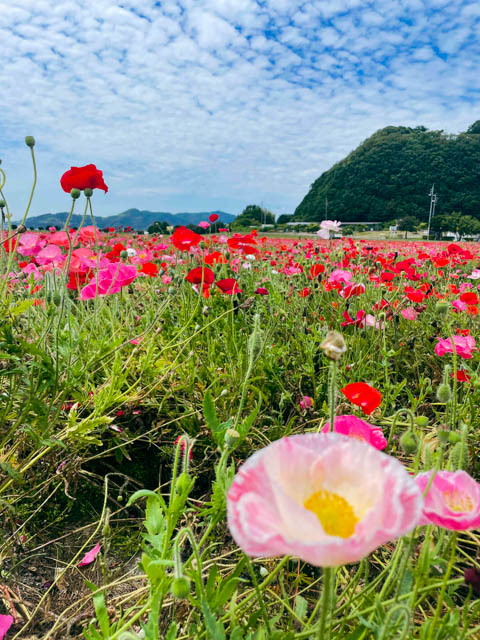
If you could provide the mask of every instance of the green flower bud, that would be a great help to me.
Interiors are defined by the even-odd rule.
[[[77,199],[79,198],[81,194],[80,190],[76,188],[72,188],[70,194],[73,199]]]
[[[411,454],[416,452],[418,448],[418,440],[415,434],[411,431],[407,431],[401,436],[400,441],[400,445],[403,450],[406,454]]]
[[[93,194],[93,189],[87,187],[87,188],[84,189],[84,195],[88,198],[92,196]]]
[[[450,433],[446,425],[443,425],[443,428],[438,429],[437,434],[438,439],[440,443],[445,444],[449,441]]]
[[[169,286],[171,287],[168,287],[167,291],[169,295],[173,295],[177,292],[176,291],[175,287]]]
[[[60,306],[61,302],[61,295],[57,292],[56,291],[53,295],[52,300],[55,306],[58,307]]]
[[[120,257],[123,259],[127,258],[128,256],[128,254],[126,250],[122,250],[120,253]]]
[[[435,311],[437,315],[443,315],[447,313],[449,309],[450,305],[448,301],[443,299],[439,299],[441,300],[437,300],[435,307]]]
[[[178,477],[176,483],[176,489],[179,494],[183,494],[185,492],[189,489],[191,483],[191,479],[189,474],[185,472],[182,472]]]
[[[190,591],[190,581],[184,576],[181,576],[174,578],[171,587],[171,592],[174,597],[180,599],[185,599],[189,597]]]
[[[424,427],[428,425],[429,421],[429,419],[425,416],[416,416],[416,418],[415,420],[417,425],[421,427]]]
[[[2,199],[0,199],[0,209],[2,209],[6,207],[6,202]]]
[[[448,441],[452,444],[456,444],[461,441],[461,434],[457,433],[459,432],[451,431],[448,435]]]
[[[233,429],[234,428],[230,428],[226,430],[225,435],[225,440],[224,438],[225,444],[229,447],[233,447],[238,441],[240,437],[240,435],[237,430]]]
[[[25,139],[25,143],[28,147],[33,148],[35,145],[35,138],[32,136],[26,136]]]
[[[438,387],[436,395],[440,403],[448,403],[451,397],[451,392],[450,387],[447,383],[443,383]]]

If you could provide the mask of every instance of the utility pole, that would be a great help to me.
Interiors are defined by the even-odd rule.
[[[427,240],[431,239],[430,238],[431,221],[435,213],[435,209],[437,201],[437,196],[434,192],[434,185],[433,183],[429,193],[430,199],[430,206],[428,224]]]

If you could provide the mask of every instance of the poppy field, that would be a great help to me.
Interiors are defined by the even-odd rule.
[[[216,216],[204,221],[205,236],[179,226],[169,236],[99,229],[93,213],[97,189],[108,190],[101,172],[89,164],[58,177],[71,213],[81,211],[84,223],[77,229],[26,230],[28,208],[21,225],[13,227],[4,172],[0,174],[1,245],[0,313],[0,491],[1,521],[0,638],[115,640],[203,639],[207,640],[320,639],[324,640],[471,639],[480,638],[480,435],[479,309],[480,243],[379,242],[329,237],[339,224],[327,220],[319,234],[296,238],[264,237],[261,231],[207,233]]]

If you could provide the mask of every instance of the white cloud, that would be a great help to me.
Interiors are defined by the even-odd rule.
[[[457,132],[479,118],[472,106],[480,88],[477,70],[479,17],[478,3],[462,0],[452,5],[439,0],[397,0],[389,2],[354,0],[273,0],[260,3],[255,0],[124,0],[121,4],[113,0],[0,0],[0,74],[2,93],[0,128],[0,156],[7,171],[7,192],[14,212],[23,206],[29,186],[28,153],[19,142],[27,134],[36,135],[40,178],[34,213],[68,208],[68,197],[59,189],[59,176],[70,166],[95,162],[103,171],[111,192],[94,198],[98,213],[109,214],[131,206],[161,210],[203,210],[220,207],[237,213],[250,201],[276,202],[283,211],[293,210],[316,177],[379,128],[392,124],[421,125]]]

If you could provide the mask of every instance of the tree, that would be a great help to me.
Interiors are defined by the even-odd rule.
[[[147,230],[149,234],[160,233],[160,234],[164,234],[168,233],[168,228],[169,224],[165,221],[156,221],[151,225],[149,226]]]
[[[414,216],[408,215],[400,220],[398,227],[400,231],[405,231],[405,238],[407,238],[408,231],[415,231],[420,223],[420,220]]]
[[[232,224],[232,228],[255,226],[266,224],[275,224],[275,217],[273,213],[257,205],[247,205],[242,212],[235,220]]]
[[[475,236],[480,234],[480,221],[472,217],[473,216],[460,216],[457,221],[456,230],[458,232],[460,239],[465,236]]]

